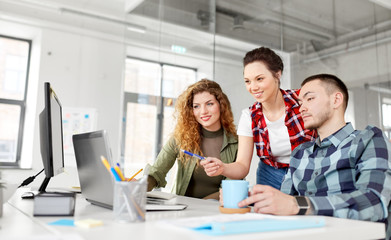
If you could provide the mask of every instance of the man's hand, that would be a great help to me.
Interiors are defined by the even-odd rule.
[[[220,206],[224,206],[223,199],[223,191],[221,187],[219,190],[219,200]]]
[[[238,203],[239,207],[243,207],[254,203],[254,212],[258,213],[278,215],[296,215],[299,211],[296,200],[293,196],[285,194],[278,190],[270,186],[264,185],[255,185],[250,193],[250,196],[246,199]]]
[[[200,161],[200,163],[204,168],[205,171],[208,176],[217,176],[222,175],[222,174],[224,170],[224,163],[220,160],[216,158],[208,157],[205,159]]]

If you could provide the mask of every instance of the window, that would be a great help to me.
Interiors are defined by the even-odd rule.
[[[382,115],[383,129],[384,131],[386,136],[390,139],[391,139],[391,99],[389,98],[383,98],[382,107]]]
[[[168,139],[174,128],[175,124],[173,117],[175,100],[185,89],[189,85],[195,82],[196,78],[196,70],[177,66],[128,58],[126,61],[126,66],[124,86],[124,103],[123,132],[121,154],[124,158],[124,165],[137,164],[144,165],[147,163],[153,163],[162,146]]]
[[[28,78],[31,41],[27,40],[14,38],[0,35],[0,120],[0,167],[19,167],[21,153],[24,121],[26,102],[27,86]]]

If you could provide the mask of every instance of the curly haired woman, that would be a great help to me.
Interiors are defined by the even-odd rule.
[[[172,136],[161,150],[154,164],[150,167],[148,179],[148,191],[156,187],[163,187],[167,184],[165,178],[167,173],[177,160],[178,166],[178,170],[176,180],[176,194],[199,198],[212,199],[219,199],[219,190],[221,182],[226,177],[222,176],[211,177],[207,176],[202,166],[199,164],[198,159],[184,154],[181,149],[203,156],[207,156],[219,158],[225,163],[231,163],[235,161],[238,147],[238,143],[234,121],[229,100],[220,87],[216,82],[207,79],[203,79],[191,85],[178,97],[175,107],[175,116],[177,119],[177,124]]]

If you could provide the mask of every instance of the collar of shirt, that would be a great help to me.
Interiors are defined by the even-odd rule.
[[[297,99],[300,92],[300,89],[296,90],[284,90],[280,89],[281,92],[283,96],[286,107],[286,111],[288,111],[290,107],[291,108],[299,108],[300,106],[297,100],[295,99]],[[294,98],[293,96],[294,94]]]
[[[284,100],[285,106],[285,110],[287,114],[289,111],[289,109],[292,109],[300,107],[300,106],[297,100],[300,89],[296,90],[286,90],[280,89],[280,91],[282,94]],[[256,102],[255,105],[255,109],[260,109],[259,114],[262,115],[263,115],[262,109],[262,105],[260,102]],[[251,111],[251,106],[250,109]],[[294,98],[293,96],[294,94]]]
[[[348,136],[354,132],[354,129],[351,123],[349,121],[345,126],[338,130],[334,133],[321,141],[319,137],[316,140],[314,146],[314,150],[316,146],[317,147],[322,148],[329,147],[330,145],[334,145],[336,147],[340,144],[342,140],[346,139]]]

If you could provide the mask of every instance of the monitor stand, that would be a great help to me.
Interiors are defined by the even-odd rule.
[[[46,188],[50,180],[50,177],[45,177],[45,178],[40,187],[38,191],[41,192],[46,192]]]

